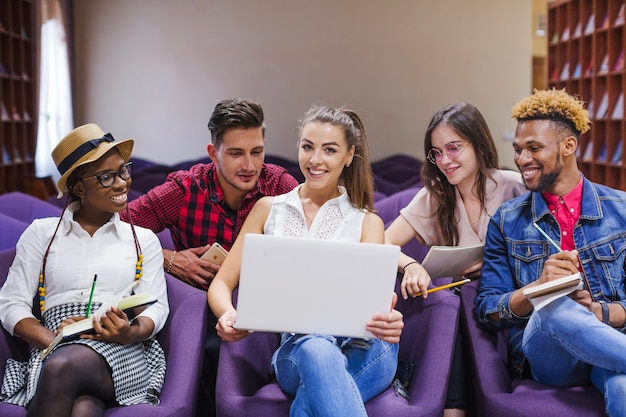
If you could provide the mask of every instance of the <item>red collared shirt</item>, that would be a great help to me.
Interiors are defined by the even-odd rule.
[[[583,185],[582,175],[577,185],[567,194],[563,196],[558,196],[543,192],[542,193],[550,211],[555,218],[560,227],[561,233],[561,243],[560,245],[563,250],[575,250],[575,244],[573,238],[573,233],[574,227],[580,216],[582,199]]]
[[[264,164],[256,187],[246,195],[238,210],[234,210],[227,205],[224,199],[223,191],[218,181],[214,163],[193,165],[188,171],[177,171],[169,174],[165,183],[155,187],[128,205],[129,212],[135,225],[146,227],[157,233],[166,228],[170,229],[173,242],[177,250],[203,246],[209,243],[218,242],[229,251],[246,218],[256,201],[265,196],[273,196],[287,193],[299,184],[284,168],[271,164]],[[123,220],[127,220],[126,212],[119,213]]]

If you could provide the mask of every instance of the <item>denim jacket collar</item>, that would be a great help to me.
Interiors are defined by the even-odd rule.
[[[603,215],[599,197],[595,188],[591,186],[589,180],[581,173],[583,177],[583,184],[582,201],[580,219],[593,220],[601,219]],[[551,214],[548,208],[547,203],[540,192],[531,192],[531,201],[533,221],[537,222],[544,217]]]

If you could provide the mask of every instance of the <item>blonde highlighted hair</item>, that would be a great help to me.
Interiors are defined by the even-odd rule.
[[[572,134],[578,137],[590,129],[590,122],[588,112],[584,107],[584,102],[564,90],[539,90],[535,89],[532,95],[523,99],[514,106],[512,112],[512,117],[519,121],[532,120],[549,120],[568,127]]]

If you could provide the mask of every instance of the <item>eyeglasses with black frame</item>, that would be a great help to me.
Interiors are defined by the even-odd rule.
[[[436,148],[432,148],[427,154],[427,158],[431,163],[436,164],[440,163],[444,155],[447,155],[451,159],[455,159],[459,156],[461,152],[468,144],[467,143],[457,144],[452,142],[445,145],[445,151],[443,152]]]
[[[131,170],[132,162],[127,162],[121,167],[119,171],[106,171],[98,173],[93,176],[81,178],[80,180],[91,179],[95,179],[99,182],[102,187],[107,188],[111,187],[115,182],[117,176],[126,181],[128,181],[131,177]]]

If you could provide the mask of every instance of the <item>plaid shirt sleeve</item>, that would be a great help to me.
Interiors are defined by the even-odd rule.
[[[178,171],[169,174],[166,181],[162,184],[153,188],[143,195],[128,204],[128,211],[134,224],[147,228],[156,233],[177,224],[181,205],[184,199],[185,193],[183,182],[185,175],[185,171]],[[128,217],[127,212],[120,213],[122,220],[128,221]]]

